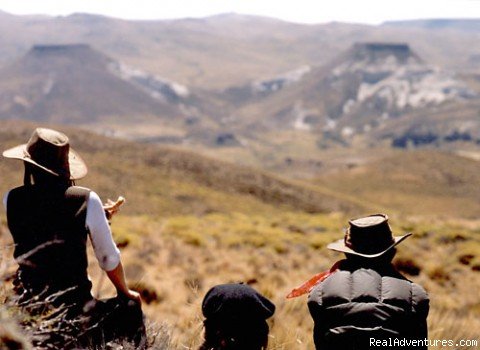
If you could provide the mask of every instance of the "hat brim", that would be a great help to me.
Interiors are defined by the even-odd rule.
[[[85,177],[88,172],[88,169],[85,162],[83,160],[74,150],[70,148],[68,156],[70,172],[70,180],[76,180]],[[53,175],[59,176],[59,174],[52,170],[47,168],[36,162],[32,158],[25,156],[28,154],[26,150],[27,144],[24,144],[11,148],[3,152],[3,156],[7,158],[14,159],[22,160],[29,163],[34,165]]]
[[[373,258],[378,257],[384,254],[407,238],[413,234],[408,232],[407,234],[400,236],[394,236],[394,243],[390,246],[384,250],[378,253],[372,254],[364,254],[353,250],[345,245],[344,238],[327,245],[327,248],[336,251],[351,254],[368,258]]]

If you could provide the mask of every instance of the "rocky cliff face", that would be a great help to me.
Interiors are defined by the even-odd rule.
[[[447,72],[426,63],[405,44],[371,43],[356,44],[345,57],[343,61],[334,68],[329,78],[332,82],[343,80],[349,82],[356,92],[343,104],[340,115],[358,114],[375,114],[386,118],[400,115],[409,110],[438,105],[447,101],[474,98],[476,95],[467,85],[456,78],[455,74]]]
[[[479,92],[469,83],[456,74],[427,63],[405,43],[366,42],[354,44],[350,49],[326,66],[299,69],[270,79],[258,80],[245,87],[227,90],[228,99],[241,108],[235,111],[238,123],[243,123],[251,130],[289,129],[316,134],[344,145],[357,136],[377,134],[376,130],[382,130],[381,138],[396,135],[393,144],[399,145],[412,142],[404,140],[404,136],[389,130],[394,123],[407,124],[421,125],[422,114],[428,121],[438,114],[451,113],[452,106],[462,106],[480,100]],[[469,114],[468,118],[464,115],[457,117],[451,116],[450,121],[442,123],[441,136],[437,127],[429,133],[430,128],[436,124],[433,120],[429,122],[428,130],[418,137],[414,137],[413,145],[431,144],[431,140],[450,142],[476,141],[476,137],[467,137],[463,131],[462,119],[471,119]],[[448,112],[442,112],[445,107],[450,108]]]
[[[139,87],[151,96],[156,99],[173,103],[182,103],[190,94],[188,87],[161,77],[133,68],[115,61],[110,63],[108,67],[111,72],[122,79],[131,83]]]
[[[354,45],[327,77],[325,82],[331,86],[339,85],[348,88],[349,94],[344,94],[330,118],[334,119],[336,123],[333,128],[329,128],[329,132],[350,138],[355,135],[367,133],[379,129],[389,129],[389,120],[402,120],[410,114],[416,114],[418,119],[422,115],[429,115],[432,119],[432,111],[441,114],[440,110],[446,105],[457,103],[461,104],[478,99],[478,93],[473,90],[454,73],[446,71],[425,62],[406,44],[370,43]],[[471,141],[454,128],[450,130],[447,126],[439,136],[438,130],[426,130],[418,137],[414,137],[413,145],[418,146],[434,142]],[[395,147],[407,141],[403,140],[414,134],[410,131],[409,136],[397,135],[393,143]],[[414,124],[421,124],[420,120]]]

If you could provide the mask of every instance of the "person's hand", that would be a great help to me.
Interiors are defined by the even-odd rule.
[[[141,297],[139,293],[133,290],[128,290],[125,292],[121,292],[119,293],[122,297],[138,302],[140,305],[141,303]]]
[[[117,197],[119,198],[115,202],[110,199],[108,199],[106,203],[103,206],[108,220],[109,219],[110,220],[114,214],[116,214],[119,210],[121,205],[125,203],[125,198],[121,196]]]

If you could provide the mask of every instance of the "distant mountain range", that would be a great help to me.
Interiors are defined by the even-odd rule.
[[[430,29],[451,29],[463,31],[480,32],[480,19],[450,19],[430,19],[418,20],[396,21],[391,21],[383,23],[385,26],[408,27],[416,27]]]
[[[63,17],[33,16],[16,16],[3,13],[0,17],[0,44],[2,48],[0,55],[0,65],[4,65],[24,55],[34,45],[84,43],[88,44],[116,60],[128,65],[185,85],[211,89],[223,89],[287,72],[305,65],[318,66],[326,64],[357,42],[406,42],[429,63],[453,70],[479,69],[480,63],[473,60],[479,54],[477,33],[470,31],[453,31],[448,28],[423,28],[416,24],[400,26],[390,25],[374,26],[338,23],[311,25],[295,24],[269,18],[232,14],[225,14],[199,19],[188,19],[153,21],[129,21],[88,14],[75,14]],[[452,25],[461,22],[451,21]]]
[[[161,21],[127,21],[99,16],[77,14],[65,17],[29,16],[24,17],[0,13],[0,44],[3,48],[0,59],[0,119],[20,118],[43,123],[61,123],[79,125],[106,134],[148,142],[181,145],[236,161],[273,168],[287,164],[320,164],[318,151],[338,147],[372,147],[381,145],[401,148],[425,146],[442,147],[450,149],[478,148],[480,144],[480,65],[476,20],[466,21],[447,20],[394,22],[376,26],[335,23],[323,25],[300,25],[267,18],[229,14],[200,19]]]

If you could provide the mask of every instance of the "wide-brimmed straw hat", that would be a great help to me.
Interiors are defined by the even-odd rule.
[[[38,167],[51,174],[64,178],[68,178],[72,180],[80,179],[86,175],[88,171],[85,163],[81,158],[70,146],[68,137],[64,134],[55,130],[44,128],[37,128],[35,130],[27,143],[14,147],[3,152],[3,157],[22,160]]]
[[[339,240],[328,245],[327,248],[337,251],[356,255],[369,258],[379,257],[391,249],[411,235],[411,232],[401,236],[393,236],[391,229],[388,223],[388,216],[385,214],[375,214],[368,216],[350,220],[348,229],[346,230],[344,239]]]

